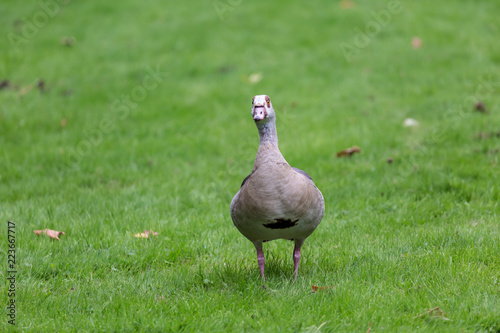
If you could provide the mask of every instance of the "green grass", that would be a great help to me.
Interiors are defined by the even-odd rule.
[[[5,308],[1,311],[0,330],[37,331],[223,331],[366,332],[372,324],[372,332],[457,332],[500,332],[500,198],[499,159],[500,137],[477,138],[477,133],[500,132],[500,46],[498,42],[500,3],[493,1],[403,1],[401,10],[347,62],[339,44],[355,42],[356,31],[374,20],[371,12],[388,9],[385,1],[356,0],[353,8],[342,9],[339,2],[234,1],[221,20],[212,2],[128,1],[119,2],[68,1],[15,48],[8,39],[14,33],[19,37],[41,9],[37,1],[0,3],[0,80],[9,80],[10,88],[0,90],[0,139],[1,303],[7,305],[7,220],[16,222],[16,327],[9,326]],[[282,240],[265,244],[267,289],[263,290],[253,245],[235,229],[230,218],[229,205],[243,178],[251,171],[259,140],[250,113],[250,100],[256,94],[269,94],[277,111],[280,148],[289,163],[310,173],[325,197],[326,213],[320,226],[304,245],[298,280],[292,284],[292,243]],[[46,228],[65,231],[60,242],[36,236],[31,231]],[[154,89],[141,90],[150,67],[163,73]],[[363,153],[341,160],[334,153],[356,144]],[[160,233],[153,239],[137,239],[132,235],[148,228]],[[430,315],[415,317],[437,306],[449,320]],[[474,103],[482,99],[491,114],[473,112]],[[405,117],[419,120],[420,126],[409,129],[402,126]],[[263,80],[252,85],[247,77],[260,71]],[[335,288],[317,293],[311,292],[311,284]],[[422,48],[412,49],[411,38],[421,37]],[[133,105],[126,107],[118,101],[130,94]],[[64,37],[74,37],[73,46],[60,45]],[[44,93],[35,86],[40,78],[46,83]],[[480,86],[486,78],[492,85]]]

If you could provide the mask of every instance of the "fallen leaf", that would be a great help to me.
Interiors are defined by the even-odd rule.
[[[46,234],[49,237],[56,240],[60,241],[59,236],[64,235],[65,235],[65,233],[61,231],[57,231],[49,229],[45,229],[41,230],[38,230],[32,231],[38,236],[42,234]]]
[[[151,230],[151,231],[146,230],[142,233],[139,233],[134,235],[135,237],[140,238],[149,238],[150,234],[152,236],[154,236],[158,235],[158,233]]]
[[[256,73],[254,73],[249,76],[248,81],[253,84],[255,84],[261,81],[262,77],[262,73],[260,72]]]
[[[64,117],[61,121],[61,126],[64,127],[67,125],[67,119],[65,118]]]
[[[7,88],[11,85],[10,84],[9,80],[4,80],[0,81],[0,90],[3,89]]]
[[[372,328],[372,325],[370,321],[369,323],[369,330],[368,328],[367,333],[370,333]]]
[[[490,137],[490,135],[488,133],[480,132],[478,134],[474,135],[474,138],[477,139],[486,139]]]
[[[40,79],[37,84],[37,88],[42,92],[45,92],[46,88],[45,90],[46,87],[45,86],[45,81],[42,79]]]
[[[337,153],[337,157],[341,157],[344,156],[351,157],[355,152],[360,153],[361,151],[359,147],[357,146],[353,146],[353,147],[343,150]]]
[[[354,7],[355,3],[353,1],[347,0],[345,0],[340,2],[340,7],[343,9],[349,9],[353,7]]]
[[[408,118],[404,120],[403,125],[405,127],[415,127],[419,126],[419,122],[417,120],[410,118]]]
[[[421,314],[414,317],[414,319],[421,318],[428,316],[445,320],[451,320],[445,317],[444,318],[444,313],[439,307],[435,307]]]
[[[419,49],[421,47],[422,43],[421,39],[418,37],[413,37],[412,42],[412,47],[415,49]]]
[[[312,285],[312,292],[315,292],[328,290],[332,289],[336,286],[320,286]]]
[[[69,47],[73,46],[75,42],[75,38],[73,37],[62,37],[60,41],[61,45]]]
[[[19,94],[21,96],[25,95],[27,93],[32,90],[33,86],[33,84],[28,84],[30,85],[25,86],[20,89]]]
[[[479,101],[474,105],[474,110],[482,113],[489,114],[489,110],[488,110],[483,102]]]
[[[475,135],[474,134],[474,139],[487,139],[496,138],[500,138],[500,131],[496,132],[492,132],[488,133],[480,132]]]

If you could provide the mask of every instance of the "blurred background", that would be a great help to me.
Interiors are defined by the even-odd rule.
[[[250,172],[258,141],[249,113],[251,98],[258,93],[270,95],[278,112],[278,130],[283,153],[290,163],[310,171],[335,196],[335,189],[366,182],[362,173],[382,172],[371,180],[372,185],[383,180],[405,186],[415,164],[428,164],[429,177],[449,177],[452,165],[468,162],[492,164],[497,172],[496,156],[474,155],[474,149],[487,152],[499,147],[470,140],[477,133],[499,130],[491,124],[499,120],[495,112],[485,113],[498,107],[500,45],[495,41],[500,29],[495,15],[500,9],[495,1],[450,1],[440,4],[428,1],[319,1],[306,4],[299,2],[200,1],[183,4],[168,1],[122,2],[45,1],[38,2],[2,2],[0,78],[2,82],[1,99],[2,198],[10,200],[27,199],[38,193],[51,195],[72,184],[79,188],[97,185],[127,187],[140,180],[145,192],[149,185],[167,186],[175,202],[194,189],[198,196],[227,202],[238,187],[239,181]],[[356,165],[339,163],[334,153],[354,145],[361,147],[363,158]],[[379,169],[389,157],[402,164],[392,170]],[[410,129],[402,127],[405,118],[415,118],[421,126]],[[474,110],[476,102],[483,102],[486,112]]]

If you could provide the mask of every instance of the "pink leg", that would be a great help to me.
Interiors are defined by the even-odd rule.
[[[265,281],[264,271],[265,263],[265,259],[264,254],[262,248],[262,242],[258,242],[260,241],[254,243],[255,246],[257,251],[257,257],[259,266],[261,273],[262,280]]]
[[[304,241],[304,239],[297,239],[296,241],[295,239],[295,244],[293,253],[294,267],[294,281],[297,277],[299,264],[300,263],[301,251],[301,247]]]

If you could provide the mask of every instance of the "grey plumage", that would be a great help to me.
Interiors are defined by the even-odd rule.
[[[260,136],[260,143],[252,173],[244,179],[240,189],[231,202],[231,217],[238,230],[256,246],[262,278],[264,279],[264,257],[261,243],[276,239],[287,239],[295,241],[294,258],[294,274],[297,275],[301,247],[303,242],[315,229],[320,223],[324,213],[324,198],[307,172],[291,167],[284,158],[279,150],[275,122],[275,113],[269,98],[263,94],[254,97],[252,111]]]

